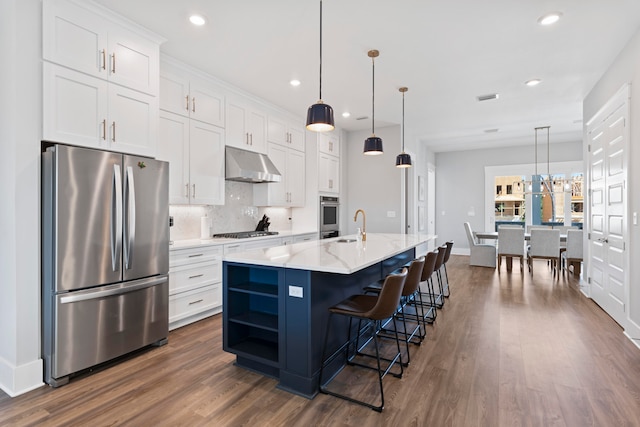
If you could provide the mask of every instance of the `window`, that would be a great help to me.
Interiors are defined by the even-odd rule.
[[[512,185],[506,185],[506,194],[511,195],[509,194],[513,194],[512,191]]]
[[[501,195],[502,193],[502,185],[497,185],[496,188],[496,195]]]

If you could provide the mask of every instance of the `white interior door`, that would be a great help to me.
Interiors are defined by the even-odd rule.
[[[436,234],[435,223],[436,212],[435,203],[435,172],[434,168],[430,165],[428,169],[427,176],[427,217],[426,221],[427,225],[427,234],[434,235]],[[433,250],[434,242],[432,239],[429,243],[429,250]]]
[[[589,178],[590,197],[589,203],[588,276],[590,284],[590,295],[611,317],[624,327],[628,304],[629,286],[628,282],[626,241],[628,240],[627,231],[627,189],[626,185],[627,171],[626,157],[628,153],[629,138],[628,125],[629,99],[628,85],[616,95],[587,125],[587,131],[589,147]]]

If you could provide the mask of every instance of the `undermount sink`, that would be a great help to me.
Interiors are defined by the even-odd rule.
[[[356,242],[356,239],[348,238],[345,238],[337,240],[337,242],[342,243],[349,243]]]

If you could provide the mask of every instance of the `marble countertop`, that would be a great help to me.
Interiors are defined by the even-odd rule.
[[[344,274],[350,274],[357,271],[434,239],[434,235],[421,234],[417,235],[400,234],[368,233],[366,242],[358,242],[355,235],[345,236],[335,238],[262,249],[257,249],[226,255],[223,261],[278,267]],[[339,240],[351,240],[355,240],[347,243]]]
[[[314,233],[318,232],[313,230],[307,231],[289,231],[279,231],[277,235],[273,235],[249,238],[238,239],[230,238],[193,239],[183,240],[176,240],[171,243],[169,247],[170,250],[177,249],[181,249],[204,246],[221,245],[232,243],[239,243],[250,242],[258,240],[262,240],[284,238]]]

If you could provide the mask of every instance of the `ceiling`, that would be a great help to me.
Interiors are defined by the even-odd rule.
[[[535,126],[551,126],[551,143],[582,140],[582,101],[628,41],[640,27],[640,1],[635,0],[323,0],[323,100],[334,108],[337,126],[347,130],[371,129],[372,108],[372,66],[367,51],[378,49],[381,55],[375,60],[375,127],[400,124],[402,120],[402,96],[398,88],[406,85],[409,89],[405,96],[405,139],[418,140],[435,152],[515,145],[532,144]],[[303,117],[308,107],[319,99],[319,0],[96,0],[102,4],[166,38],[161,51]],[[544,27],[537,24],[538,18],[551,11],[562,11],[562,19],[553,26]],[[187,21],[191,13],[199,13],[207,18],[206,26],[196,27]],[[480,102],[475,97],[498,92],[500,99]],[[524,82],[534,78],[543,79],[537,87],[527,87]],[[295,88],[288,83],[296,78],[303,83]],[[352,113],[348,119],[340,115],[345,111]]]

